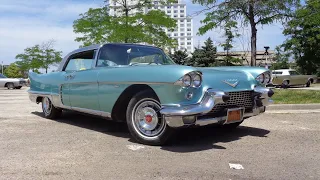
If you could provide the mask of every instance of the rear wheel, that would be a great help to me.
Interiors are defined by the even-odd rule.
[[[128,105],[126,116],[127,125],[130,132],[134,139],[141,143],[151,145],[163,145],[171,135],[173,131],[173,129],[169,127],[166,123],[164,118],[160,112],[161,107],[159,102],[154,94],[151,90],[145,90],[133,96]]]
[[[61,116],[62,112],[62,110],[60,109],[55,108],[52,103],[48,97],[44,97],[42,100],[42,106],[43,112],[45,117],[49,119],[55,119]]]
[[[281,86],[283,87],[281,88],[288,88],[289,84],[289,82],[290,81],[287,80],[283,81],[283,82]]]
[[[14,89],[14,84],[12,83],[7,83],[7,88],[10,89]]]

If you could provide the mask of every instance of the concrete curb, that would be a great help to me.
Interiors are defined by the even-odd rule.
[[[267,111],[271,111],[288,110],[320,110],[320,104],[318,103],[314,104],[274,104],[267,107]]]

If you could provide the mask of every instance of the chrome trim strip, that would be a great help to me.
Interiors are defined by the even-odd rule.
[[[155,84],[153,85],[165,84],[174,85],[174,83],[170,82],[139,82],[131,81],[133,82],[127,81],[123,81],[125,82],[98,82],[98,83],[103,85],[104,84],[153,84],[151,85]]]
[[[29,90],[28,93],[29,93],[29,97],[32,102],[36,102],[37,97],[41,96],[42,97],[48,97],[55,107],[61,108],[64,109],[72,110],[85,113],[99,116],[109,118],[111,118],[111,113],[102,111],[94,110],[83,108],[67,106],[63,105],[61,101],[61,94],[58,94],[54,93],[54,94],[46,92],[32,91]],[[60,91],[61,89],[58,91]]]
[[[111,118],[111,113],[102,111],[94,110],[83,108],[76,107],[72,107],[71,110],[72,110],[85,113],[95,115],[104,117]]]

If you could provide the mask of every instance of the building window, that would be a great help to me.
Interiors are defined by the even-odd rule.
[[[174,15],[175,19],[177,16],[178,15]]]
[[[190,25],[188,22],[187,27],[191,27],[191,23]]]
[[[180,33],[181,36],[184,36],[184,33]]]
[[[181,14],[180,17],[184,17],[185,16]]]
[[[180,24],[180,27],[184,27],[184,24]]]
[[[187,28],[187,31],[191,31],[191,28]]]
[[[187,33],[188,36],[191,36],[191,33]]]
[[[183,42],[181,42],[180,45],[185,45],[185,43]]]
[[[174,33],[174,36],[178,36],[178,33]]]
[[[191,22],[191,19],[187,19],[187,22]]]
[[[184,13],[184,10],[180,10],[180,13]]]
[[[187,45],[191,45],[191,42],[187,42]]]
[[[187,38],[187,40],[191,40],[191,38]]]
[[[191,49],[191,46],[188,46],[187,49]]]
[[[184,20],[180,20],[180,22],[184,22]]]
[[[167,13],[171,13],[171,10],[167,10]]]
[[[180,8],[184,8],[183,4],[182,6],[181,4]]]
[[[180,28],[180,31],[184,31],[184,28]]]
[[[174,13],[177,13],[179,11],[175,10],[174,9]]]

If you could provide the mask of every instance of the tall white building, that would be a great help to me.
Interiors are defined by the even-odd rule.
[[[182,1],[184,0],[177,0],[177,3],[172,4],[168,5],[164,5],[160,4],[159,0],[152,0],[153,3],[152,7],[145,7],[140,10],[135,9],[130,11],[130,14],[134,14],[140,11],[141,12],[146,13],[150,10],[154,10],[157,9],[163,11],[172,18],[177,20],[177,25],[176,29],[172,32],[171,32],[166,29],[165,30],[169,37],[177,39],[178,44],[178,48],[175,50],[182,50],[182,51],[186,50],[189,54],[193,52],[194,51],[193,32],[193,22],[192,17],[187,16],[187,9],[186,4]],[[121,10],[121,4],[117,3],[117,0],[109,0],[109,6],[110,10],[109,11],[110,15],[118,15],[122,13]],[[128,6],[137,4],[137,0],[127,0]]]

